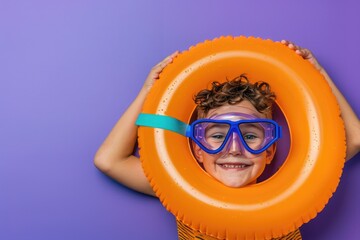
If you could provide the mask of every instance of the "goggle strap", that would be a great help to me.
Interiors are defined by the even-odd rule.
[[[137,119],[135,124],[138,126],[142,126],[154,128],[158,128],[171,131],[182,135],[187,136],[187,130],[189,125],[175,118],[167,116],[155,114],[140,113]]]

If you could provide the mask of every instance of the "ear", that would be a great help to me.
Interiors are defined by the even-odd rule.
[[[275,143],[269,147],[266,151],[266,164],[270,164],[274,157],[276,150],[276,143]]]
[[[196,143],[192,142],[193,150],[195,156],[198,162],[203,163],[203,151]]]

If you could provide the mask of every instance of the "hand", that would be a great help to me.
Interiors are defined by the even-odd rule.
[[[152,68],[146,80],[145,81],[144,86],[143,88],[148,91],[150,90],[156,80],[160,78],[159,77],[160,74],[167,65],[172,62],[175,57],[177,56],[179,52],[177,51],[176,51],[170,55],[163,60]]]
[[[309,61],[315,68],[319,70],[321,74],[325,77],[325,79],[329,84],[338,102],[340,108],[341,114],[342,119],[343,117],[344,122],[346,137],[346,144],[347,148],[346,153],[346,161],[350,159],[354,156],[359,153],[360,149],[360,123],[359,119],[345,98],[333,82],[329,75],[326,72],[317,61],[311,51],[307,49],[300,47],[289,41],[283,40],[282,39],[281,43],[293,50],[304,59]]]
[[[295,43],[286,40],[282,40],[281,43],[286,46],[295,51],[295,53],[299,55],[304,59],[309,61],[314,67],[320,71],[324,70],[323,69],[321,65],[318,62],[315,57],[309,49],[303,48],[294,44]]]

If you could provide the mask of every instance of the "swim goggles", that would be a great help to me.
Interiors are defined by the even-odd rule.
[[[268,148],[277,140],[281,137],[281,127],[274,121],[270,119],[257,118],[256,116],[235,112],[233,113],[227,113],[213,116],[209,118],[199,119],[189,125],[177,119],[167,116],[141,113],[136,121],[136,125],[163,129],[175,132],[185,136],[193,140],[201,149],[210,154],[216,154],[229,148],[230,142],[236,141],[241,147],[253,154],[259,154]]]

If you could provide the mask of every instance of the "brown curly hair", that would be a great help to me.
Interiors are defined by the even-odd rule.
[[[241,75],[231,80],[228,80],[222,83],[216,81],[212,83],[212,88],[202,90],[194,96],[194,101],[197,105],[196,111],[197,109],[198,118],[204,118],[209,111],[227,104],[234,105],[244,100],[249,100],[260,113],[264,113],[267,117],[271,118],[272,106],[275,100],[275,94],[271,91],[269,83],[263,82],[255,82],[254,84],[250,83],[246,75],[241,73]]]

